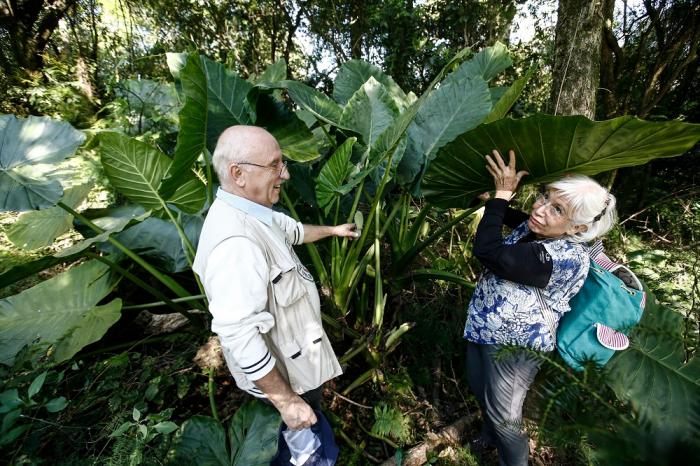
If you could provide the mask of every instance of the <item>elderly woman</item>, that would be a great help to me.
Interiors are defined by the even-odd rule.
[[[528,460],[528,439],[522,425],[522,408],[525,396],[536,375],[541,361],[530,350],[549,352],[556,348],[556,330],[560,316],[569,310],[569,300],[579,291],[588,273],[589,259],[586,243],[606,233],[615,224],[615,197],[591,178],[579,175],[567,177],[546,186],[546,191],[536,199],[530,215],[509,208],[508,203],[526,171],[516,172],[514,151],[510,151],[507,166],[497,151],[493,151],[493,157],[486,156],[488,170],[495,180],[495,198],[486,202],[484,215],[478,227],[474,245],[474,254],[486,268],[477,285],[469,305],[464,337],[467,341],[467,375],[470,386],[480,404],[484,419],[481,441],[497,446],[501,465],[526,465]],[[514,229],[505,239],[501,233],[503,224]],[[507,345],[511,350],[496,354]]]

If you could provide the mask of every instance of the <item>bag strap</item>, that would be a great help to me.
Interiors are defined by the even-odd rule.
[[[541,313],[546,324],[552,336],[554,342],[556,345],[556,323],[558,322],[557,315],[547,303],[540,288],[535,287],[539,305],[540,303]],[[594,244],[588,247],[588,254],[591,260],[595,262],[607,270],[611,270],[607,267],[615,266],[616,264],[610,260],[604,252],[604,248],[601,240],[597,240]]]

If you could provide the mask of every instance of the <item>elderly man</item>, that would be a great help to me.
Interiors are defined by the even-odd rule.
[[[277,408],[288,427],[294,430],[310,427],[317,421],[312,407],[320,409],[322,383],[343,373],[322,326],[319,297],[313,278],[294,252],[292,245],[316,241],[329,236],[356,238],[355,224],[332,226],[304,225],[281,213],[272,210],[272,206],[279,201],[281,185],[290,178],[279,145],[273,136],[262,128],[250,126],[232,126],[225,130],[219,138],[213,157],[213,164],[221,184],[203,226],[193,267],[204,285],[213,319],[212,330],[219,335],[224,356],[239,388],[256,397],[266,399]]]

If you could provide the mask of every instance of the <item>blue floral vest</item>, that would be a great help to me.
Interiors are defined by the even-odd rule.
[[[497,344],[522,346],[541,351],[551,351],[555,349],[556,341],[544,319],[537,291],[533,287],[500,278],[486,269],[479,280],[468,307],[468,314],[463,337],[472,342],[482,344]],[[589,259],[585,245],[560,239],[537,240],[543,245],[551,257],[553,264],[552,274],[546,287],[540,290],[542,297],[554,312],[557,324],[560,317],[570,310],[569,301],[582,287],[589,269]],[[530,232],[526,221],[504,239],[504,244],[515,244]]]

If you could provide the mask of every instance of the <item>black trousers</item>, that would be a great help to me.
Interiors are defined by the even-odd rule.
[[[321,411],[321,407],[323,388],[323,384],[317,388],[304,393],[300,395],[303,400],[307,402],[312,409],[319,411]],[[268,398],[260,398],[260,400],[269,405],[273,405]]]

